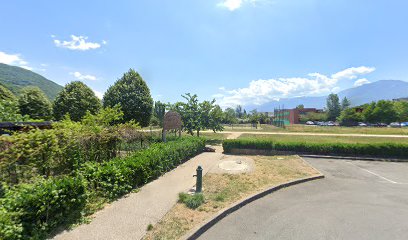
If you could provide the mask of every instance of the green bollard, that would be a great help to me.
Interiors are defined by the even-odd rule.
[[[193,175],[197,177],[196,186],[196,191],[194,192],[198,193],[202,192],[202,172],[203,170],[201,166],[197,166],[199,167],[196,169],[197,174],[195,175]]]

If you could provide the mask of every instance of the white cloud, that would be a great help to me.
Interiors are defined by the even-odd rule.
[[[363,67],[352,68],[346,69],[331,75],[330,77],[319,73],[311,73],[306,77],[281,78],[273,79],[264,79],[254,80],[250,82],[248,87],[231,90],[223,90],[223,96],[216,94],[219,104],[224,107],[233,107],[237,105],[259,105],[282,98],[306,96],[314,95],[314,96],[326,94],[332,92],[336,92],[340,89],[335,85],[340,81],[346,79],[354,79],[361,75],[367,74],[375,70],[375,68]]]
[[[97,77],[96,77],[92,75],[86,75],[79,72],[71,72],[70,74],[74,76],[76,79],[81,80],[89,80],[93,81],[97,80]]]
[[[105,95],[101,92],[96,90],[93,90],[95,94],[99,99],[103,99],[103,95]]]
[[[26,61],[21,58],[20,54],[9,54],[0,51],[0,63],[2,63],[12,65],[24,65],[28,64]]]
[[[234,11],[240,8],[243,2],[243,0],[225,0],[223,1],[218,3],[217,6],[226,8],[231,11]]]
[[[223,0],[217,4],[218,7],[225,8],[229,10],[230,11],[234,11],[240,8],[246,3],[252,4],[254,6],[258,5],[258,3],[263,4],[270,4],[274,3],[274,1],[268,0]]]
[[[0,63],[4,63],[5,64],[18,66],[25,69],[32,71],[35,68],[28,66],[28,62],[23,59],[20,54],[9,54],[0,51]]]
[[[54,39],[54,44],[58,47],[65,48],[73,50],[79,50],[84,51],[92,49],[96,49],[101,47],[101,43],[91,42],[87,42],[88,37],[84,36],[79,36],[71,35],[71,40],[69,41],[63,41],[56,39]],[[108,42],[104,41],[103,40],[102,44],[106,44]]]
[[[26,66],[24,65],[19,67],[32,71],[34,69],[32,67]]]
[[[360,67],[355,67],[349,68],[339,72],[332,75],[332,78],[339,79],[353,79],[357,78],[357,75],[363,74],[367,74],[372,72],[376,70],[375,69],[374,67],[368,67],[362,66]]]
[[[355,81],[354,86],[356,87],[361,86],[365,84],[370,83],[370,81],[368,79],[364,78],[360,79],[359,79]]]

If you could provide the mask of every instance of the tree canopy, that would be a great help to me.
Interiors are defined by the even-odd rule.
[[[344,97],[342,100],[341,105],[341,110],[344,110],[350,107],[351,106],[351,102],[346,98],[348,97]]]
[[[103,105],[106,107],[113,107],[119,103],[124,114],[123,119],[124,122],[134,120],[139,123],[143,127],[148,126],[152,115],[153,101],[151,96],[150,91],[146,83],[139,74],[135,70],[131,69],[127,72],[113,84],[106,92],[103,99]]]
[[[163,125],[163,121],[166,110],[166,104],[163,103],[159,101],[156,101],[154,104],[153,117],[158,120],[158,125],[162,127]]]
[[[88,111],[92,114],[96,114],[100,110],[101,106],[101,102],[96,96],[94,92],[87,86],[83,83],[79,81],[73,81],[65,86],[61,92],[57,96],[54,102],[53,109],[53,113],[56,120],[61,120],[67,114],[69,114],[71,120],[78,121],[82,119]]]
[[[181,115],[183,123],[183,129],[193,136],[195,131],[198,137],[201,130],[210,129],[214,131],[214,132],[224,130],[221,124],[223,117],[223,113],[221,108],[217,105],[215,105],[215,100],[209,101],[204,101],[200,103],[196,94],[192,95],[189,93],[181,96],[187,101],[185,102],[178,102],[170,106],[170,110],[177,111]]]
[[[29,87],[23,88],[21,94],[18,99],[18,104],[20,111],[21,115],[28,115],[30,118],[35,119],[50,120],[52,117],[52,107],[51,103],[48,99],[44,92],[37,87],[31,86]]]
[[[338,95],[336,94],[330,94],[327,99],[327,119],[331,121],[335,121],[337,117],[339,117],[341,112],[341,108]]]
[[[2,85],[0,83],[0,100],[3,100],[12,101],[16,100],[16,98],[14,94],[8,89]]]

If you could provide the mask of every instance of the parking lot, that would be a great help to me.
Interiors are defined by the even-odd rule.
[[[329,159],[307,158],[306,160],[323,173],[327,178],[298,185],[279,191],[245,206],[241,209],[225,218],[202,235],[200,239],[408,239],[408,163],[355,161],[335,159]]]

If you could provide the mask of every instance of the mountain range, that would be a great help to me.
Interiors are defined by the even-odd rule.
[[[50,100],[54,100],[59,91],[61,91],[63,87],[52,81],[38,74],[26,69],[19,67],[0,63],[0,84],[4,86],[14,93],[15,95],[19,94],[21,89],[28,86],[36,86],[40,88],[46,95]]]
[[[408,97],[408,82],[397,80],[380,80],[375,82],[352,88],[347,89],[339,92],[338,95],[340,99],[347,97],[350,101],[352,106],[356,106],[384,99],[386,100],[390,100],[398,98]],[[43,90],[50,100],[54,100],[58,93],[63,87],[52,81],[38,74],[23,68],[0,63],[0,84],[11,90],[14,94],[18,95],[21,89],[27,86],[36,86]],[[326,96],[306,97],[283,98],[278,101],[273,101],[260,105],[249,105],[244,107],[248,110],[255,109],[261,112],[271,112],[275,108],[279,107],[290,108],[294,108],[302,103],[307,108],[316,108],[321,109],[326,106]]]
[[[337,93],[341,101],[345,96],[351,101],[352,106],[356,106],[384,99],[385,100],[390,100],[398,98],[408,97],[408,82],[397,80],[380,80],[375,82],[352,88],[346,89]],[[283,98],[278,101],[273,101],[257,106],[245,106],[246,109],[256,109],[261,112],[271,112],[275,108],[279,107],[290,108],[294,108],[302,103],[305,108],[314,108],[323,109],[326,105],[326,100],[327,96],[319,96],[317,97],[305,97]]]

